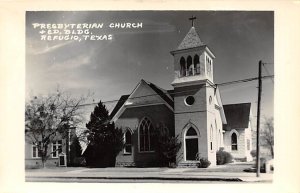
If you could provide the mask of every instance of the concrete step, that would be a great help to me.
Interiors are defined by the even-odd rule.
[[[178,165],[179,168],[197,168],[199,164],[199,161],[182,161],[184,162],[180,162]]]

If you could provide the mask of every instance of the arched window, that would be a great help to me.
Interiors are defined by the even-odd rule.
[[[213,150],[213,127],[211,124],[210,131],[210,150]]]
[[[164,136],[169,136],[169,129],[167,127],[163,127],[161,130],[161,134]]]
[[[181,57],[180,62],[180,75],[182,76],[186,76],[186,63],[184,57]]]
[[[192,58],[193,57],[189,56],[187,58],[187,63],[188,75],[193,75],[193,69]]]
[[[187,132],[186,135],[187,136],[197,136],[197,134],[196,130],[192,127],[190,127]]]
[[[200,67],[199,56],[196,54],[194,57],[194,62],[195,70],[195,74],[200,74]]]
[[[128,128],[126,132],[125,133],[125,137],[124,135],[125,139],[124,152],[124,153],[131,154],[132,152],[132,138],[131,140],[132,136],[131,132]]]
[[[232,133],[231,138],[231,149],[234,150],[238,150],[237,141],[237,137],[236,133]]]
[[[139,143],[140,151],[143,152],[150,151],[154,151],[154,131],[153,126],[151,122],[148,118],[144,118],[141,122],[139,128]]]

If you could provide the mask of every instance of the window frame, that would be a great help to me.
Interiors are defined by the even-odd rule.
[[[41,152],[40,152],[37,144],[32,144],[32,149],[31,147],[32,152],[31,156],[33,157],[31,158],[41,158]],[[40,146],[41,144],[41,142],[37,142],[39,143]],[[35,157],[34,155],[35,153]]]
[[[151,153],[155,152],[154,147],[153,140],[152,142],[154,135],[154,128],[152,122],[148,117],[144,117],[141,121],[138,128],[138,145],[139,153]],[[148,121],[147,133],[145,133],[145,128],[143,131],[143,143],[141,143],[142,139],[141,133],[142,125],[144,121]],[[148,150],[146,147],[146,136],[148,141]],[[142,151],[141,144],[145,145]],[[143,127],[143,129],[145,125],[144,123]],[[154,149],[151,149],[152,148]]]
[[[197,139],[198,145],[198,152],[199,154],[199,149],[200,137],[200,133],[197,127],[193,124],[189,124],[185,127],[183,135],[183,144],[184,142],[183,146],[184,150],[183,152],[184,156],[184,161],[189,161],[186,158],[187,154],[186,153],[187,149],[186,148],[186,140],[191,139]],[[196,133],[192,135],[188,135],[188,133],[190,129],[191,129],[196,132]]]
[[[186,106],[191,106],[195,104],[196,100],[194,96],[192,95],[188,95],[190,96],[185,97],[184,102]],[[190,105],[188,102],[189,98],[190,99],[194,100],[193,101]]]
[[[131,155],[132,153],[132,131],[128,128],[127,128],[124,134],[124,144],[123,153],[127,155]],[[127,140],[126,135],[129,131],[130,135],[130,139],[131,143],[130,144],[128,143],[127,145]],[[130,146],[131,151],[129,152],[125,149],[127,148],[125,147]]]
[[[56,139],[55,143],[52,143],[52,149],[51,147],[52,153],[51,151],[52,156],[50,157],[55,158],[59,158],[59,154],[63,152],[62,149],[62,140],[57,140]],[[58,142],[60,141],[61,141],[60,145]],[[54,151],[54,147],[56,148]],[[59,149],[60,146],[60,151]]]
[[[238,137],[237,133],[233,132],[231,135],[231,151],[238,151]],[[233,143],[233,135],[237,136],[236,137],[235,139],[236,139],[235,143]],[[234,147],[236,148],[233,148]]]

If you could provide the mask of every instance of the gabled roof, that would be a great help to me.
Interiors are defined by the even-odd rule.
[[[251,103],[241,103],[239,104],[233,104],[223,105],[224,110],[227,122],[227,123],[224,128],[227,130],[242,128],[248,128],[248,126],[250,118]]]
[[[167,90],[168,94],[170,95],[173,100],[174,100],[174,89],[170,90]]]
[[[173,108],[174,108],[174,103],[171,97],[166,95],[168,95],[168,92],[165,90],[161,88],[160,88],[152,83],[148,82],[146,82],[159,96],[163,99]]]
[[[192,48],[201,46],[205,45],[201,40],[194,27],[191,27],[191,28],[178,47],[177,50]]]
[[[113,117],[122,106],[126,101],[130,95],[122,95],[118,101],[110,115],[110,118],[114,118]]]
[[[126,108],[124,107],[126,102],[132,95],[139,86],[142,83],[147,85],[162,99],[163,99],[169,108],[173,111],[174,105],[173,98],[169,93],[168,91],[161,88],[150,82],[146,81],[142,79],[130,95],[122,95],[110,115],[110,117],[112,120],[119,116],[120,112],[122,112],[122,109]]]

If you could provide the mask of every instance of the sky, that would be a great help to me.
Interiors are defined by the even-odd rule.
[[[263,75],[274,75],[274,17],[273,12],[235,11],[91,11],[65,12],[53,11],[43,12],[26,12],[26,99],[36,95],[44,95],[56,91],[58,86],[76,96],[80,96],[89,92],[94,93],[90,100],[94,102],[115,100],[124,94],[130,94],[141,79],[147,80],[165,89],[172,89],[171,83],[174,77],[173,58],[169,51],[175,50],[191,27],[189,19],[193,14],[196,18],[194,25],[201,39],[210,49],[216,57],[214,61],[214,83],[220,83],[256,77],[258,76],[258,64],[259,60],[267,63],[262,71]],[[111,40],[53,41],[41,40],[40,28],[33,28],[33,23],[54,24],[104,23],[105,28],[99,29],[92,29],[89,31],[95,35],[105,35],[112,34]],[[256,117],[257,81],[252,82],[220,86],[220,91],[223,104],[228,104],[248,102],[252,102],[252,116]],[[262,117],[273,117],[274,95],[274,79],[263,79],[261,111]],[[119,29],[107,27],[111,23],[125,23],[142,23],[142,28]],[[108,110],[112,110],[115,103],[107,103]]]

